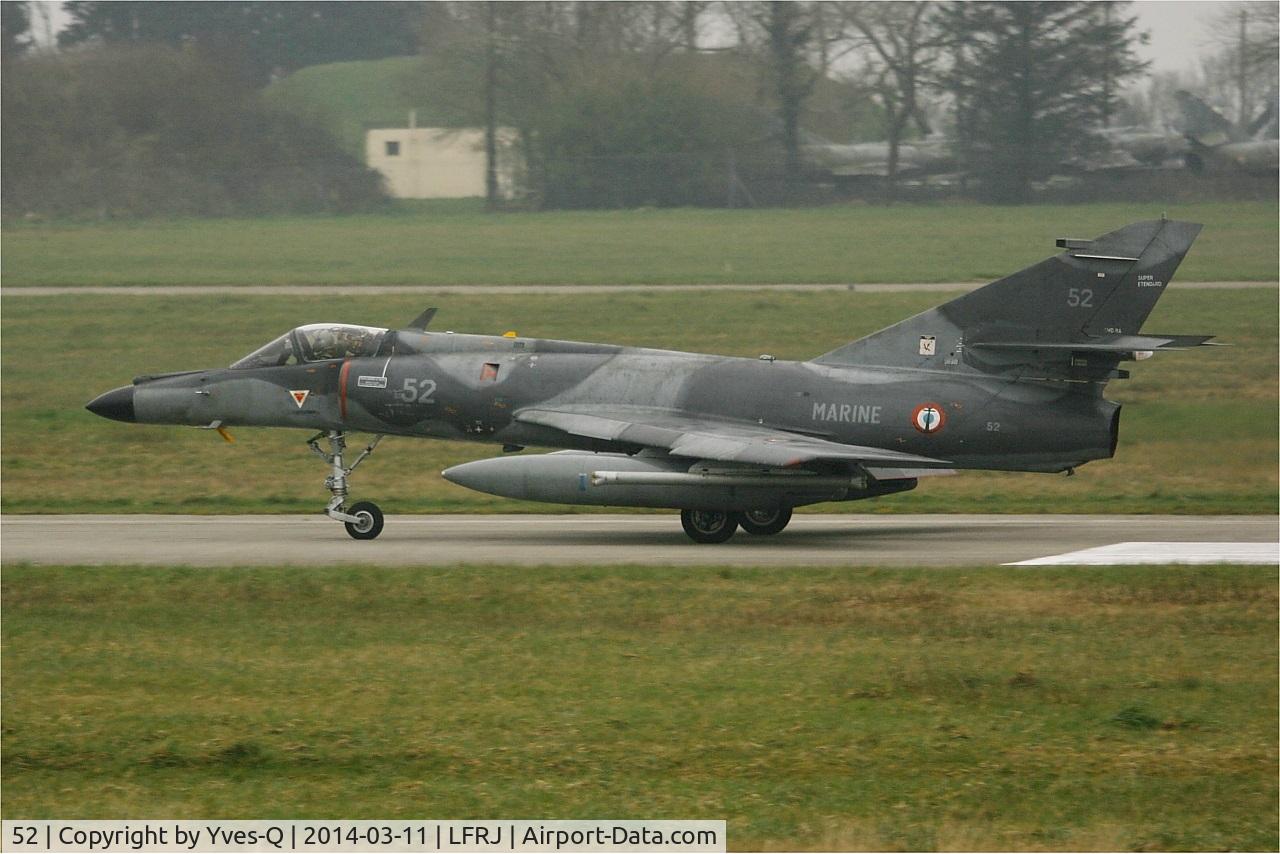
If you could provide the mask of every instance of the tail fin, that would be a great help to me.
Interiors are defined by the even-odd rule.
[[[1135,223],[1092,240],[1060,239],[1057,243],[1067,251],[928,311],[818,357],[813,362],[826,365],[879,365],[928,369],[1002,372],[1034,366],[1045,376],[1074,379],[1105,379],[1121,358],[1142,358],[1146,351],[1202,344],[1209,336],[1142,336],[1137,334],[1201,229],[1200,224],[1162,220]]]
[[[1182,129],[1187,138],[1199,145],[1211,148],[1231,142],[1243,141],[1248,138],[1238,127],[1215,110],[1198,97],[1184,90],[1179,90],[1174,93],[1178,106],[1182,113]]]

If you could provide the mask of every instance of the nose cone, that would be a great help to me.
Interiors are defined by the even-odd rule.
[[[495,458],[474,461],[450,467],[441,473],[443,478],[460,486],[485,493],[515,497],[512,493],[513,479],[509,464],[513,460]]]
[[[107,392],[97,397],[86,405],[86,409],[93,413],[102,417],[124,422],[135,422],[134,397],[134,386],[124,386]]]
[[[441,472],[441,476],[445,479],[455,484],[469,488],[474,488],[472,485],[473,477],[468,475],[467,466],[470,464],[463,464],[445,469]]]

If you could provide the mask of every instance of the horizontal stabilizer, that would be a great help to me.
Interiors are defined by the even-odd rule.
[[[1081,341],[973,341],[969,346],[988,350],[1049,351],[1071,351],[1109,353],[1119,355],[1160,350],[1183,350],[1201,346],[1225,346],[1209,341],[1215,336],[1209,335],[1111,335],[1091,337]]]

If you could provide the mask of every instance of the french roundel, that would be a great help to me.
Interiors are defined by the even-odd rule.
[[[919,431],[926,434],[930,434],[938,432],[943,428],[946,422],[946,416],[943,410],[939,405],[932,403],[925,403],[916,407],[912,414],[912,425]]]

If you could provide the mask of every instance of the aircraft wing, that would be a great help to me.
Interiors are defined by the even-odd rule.
[[[516,421],[553,428],[577,436],[656,448],[681,457],[781,467],[795,466],[817,461],[837,461],[906,469],[947,468],[952,464],[942,460],[880,448],[842,444],[818,438],[756,425],[703,419],[663,410],[640,407],[575,407],[562,408],[534,407],[515,413]]]

